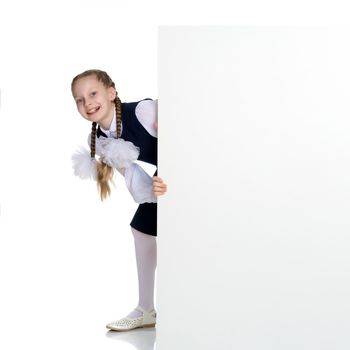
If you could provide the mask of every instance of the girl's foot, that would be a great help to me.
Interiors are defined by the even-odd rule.
[[[130,317],[128,316],[133,313],[131,313],[127,316],[119,320],[110,323],[106,325],[107,328],[112,330],[119,331],[125,331],[130,330],[135,328],[150,327],[154,327],[156,323],[156,313],[155,309],[148,311],[139,306],[133,311],[137,311],[141,314],[140,316]]]

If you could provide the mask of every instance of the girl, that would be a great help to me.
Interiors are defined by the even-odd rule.
[[[157,260],[157,247],[156,243],[157,229],[157,196],[163,195],[168,188],[161,178],[157,176],[157,170],[152,178],[134,161],[138,159],[157,166],[157,100],[147,99],[136,102],[122,103],[119,98],[114,83],[105,71],[97,70],[88,70],[78,75],[72,80],[71,89],[78,110],[82,117],[92,122],[92,130],[89,136],[90,151],[80,151],[73,156],[73,166],[76,174],[82,178],[91,178],[96,179],[102,201],[110,194],[110,185],[113,175],[113,168],[117,169],[125,178],[126,186],[136,202],[140,204],[130,224],[132,233],[134,237],[139,287],[139,297],[138,306],[123,318],[106,325],[107,329],[122,331],[142,327],[151,327],[156,325],[156,311],[154,307],[154,283]],[[95,154],[99,155],[99,161],[95,159]]]

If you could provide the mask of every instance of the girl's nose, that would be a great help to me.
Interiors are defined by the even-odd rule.
[[[92,102],[91,98],[89,96],[85,98],[85,106],[89,106]]]

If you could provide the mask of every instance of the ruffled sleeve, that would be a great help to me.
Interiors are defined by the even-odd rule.
[[[153,180],[151,176],[141,167],[138,164],[134,163],[127,168],[123,169],[118,169],[119,172],[124,175],[126,185],[135,202],[140,204],[143,203],[156,203],[158,198],[154,195],[153,188]]]

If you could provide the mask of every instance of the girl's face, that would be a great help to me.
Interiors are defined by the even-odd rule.
[[[106,88],[102,82],[98,81],[94,75],[81,78],[77,81],[75,83],[73,87],[73,94],[79,113],[86,119],[92,122],[96,122],[105,129],[108,129],[113,118],[114,114],[114,109],[115,107],[113,101],[116,96],[116,90],[112,87]]]

